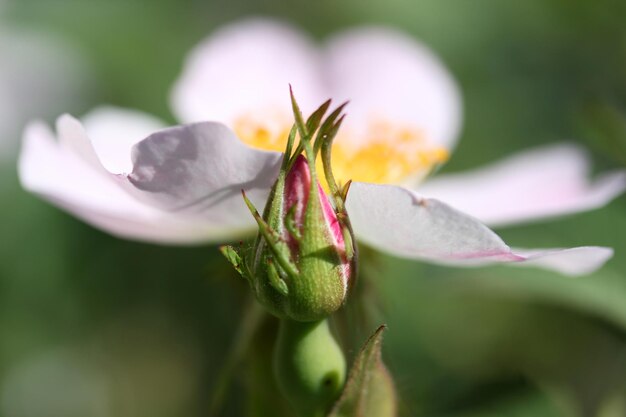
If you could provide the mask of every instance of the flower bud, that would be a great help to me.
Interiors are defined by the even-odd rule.
[[[268,210],[265,221],[277,234],[280,254],[264,239],[260,239],[257,244],[254,268],[256,294],[261,302],[277,315],[300,321],[309,321],[318,320],[331,314],[343,304],[348,290],[352,267],[351,262],[348,258],[342,226],[327,196],[318,182],[313,183],[309,165],[305,157],[299,154],[284,179],[279,178],[273,200],[267,205],[277,208]],[[294,270],[293,274],[276,259],[282,255]]]
[[[243,192],[244,199],[259,226],[259,232],[252,253],[242,259],[231,246],[222,248],[222,252],[241,274],[248,279],[259,301],[274,314],[279,317],[298,321],[316,321],[325,318],[341,307],[345,300],[355,271],[356,258],[351,230],[344,206],[347,188],[340,192],[330,171],[330,143],[343,119],[337,119],[343,106],[335,111],[321,124],[321,118],[331,102],[327,102],[316,111],[305,124],[296,111],[296,124],[300,139],[300,143],[292,154],[297,128],[292,129],[280,172],[267,201],[263,216],[259,214]],[[316,157],[320,150],[327,182],[331,191],[332,202],[319,183],[315,166]],[[318,131],[315,143],[311,138]]]

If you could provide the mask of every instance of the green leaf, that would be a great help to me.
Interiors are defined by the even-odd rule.
[[[339,399],[327,417],[391,417],[396,415],[396,395],[393,381],[381,358],[382,336],[386,326],[382,324],[367,341],[355,360],[349,375],[348,380]]]

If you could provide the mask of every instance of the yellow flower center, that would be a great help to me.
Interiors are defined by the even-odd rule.
[[[370,123],[366,134],[357,141],[348,130],[342,129],[334,141],[332,157],[333,172],[338,183],[344,184],[349,180],[382,184],[400,184],[423,178],[434,168],[448,159],[449,153],[445,148],[429,143],[421,131],[413,127],[399,125],[379,120]],[[252,117],[241,117],[234,122],[234,129],[237,135],[244,143],[259,149],[283,152],[285,148],[288,134],[291,126],[287,123],[272,123],[256,120]]]

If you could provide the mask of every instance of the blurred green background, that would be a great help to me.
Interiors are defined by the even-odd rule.
[[[441,56],[460,83],[464,94],[465,122],[461,141],[445,173],[473,167],[532,146],[569,139],[589,148],[599,170],[626,165],[626,3],[622,1],[548,0],[507,1],[395,0],[244,1],[156,0],[0,0],[0,29],[31,31],[62,40],[79,56],[84,77],[78,77],[63,99],[36,114],[51,121],[64,111],[79,115],[102,103],[141,109],[173,122],[166,97],[188,50],[217,27],[244,16],[261,15],[286,19],[319,38],[349,25],[383,24],[398,28],[426,42]],[[209,415],[209,404],[247,302],[247,290],[213,247],[171,248],[122,241],[97,231],[20,189],[13,155],[0,161],[0,417],[164,417]],[[421,264],[370,254],[366,276],[359,281],[356,296],[338,322],[351,353],[380,322],[388,323],[383,356],[396,379],[403,416],[542,416],[626,417],[626,197],[621,197],[601,210],[498,231],[510,244],[523,247],[601,245],[614,247],[617,255],[595,275],[574,279],[539,270],[499,267],[463,270]],[[268,320],[245,364],[237,368],[220,416],[283,416],[272,408],[271,380],[263,375],[266,341],[271,338],[273,322]],[[18,141],[19,129],[0,140]],[[0,57],[0,66],[13,58]]]

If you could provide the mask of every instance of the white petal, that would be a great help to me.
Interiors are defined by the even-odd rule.
[[[312,107],[320,104],[324,96],[320,86],[318,53],[307,38],[289,26],[267,20],[253,19],[230,25],[216,32],[192,50],[185,63],[184,70],[174,87],[171,98],[173,110],[179,119],[185,122],[212,120],[223,122],[232,127],[236,119],[249,114],[256,115],[260,112],[272,118],[276,114],[286,118],[287,127],[292,123],[288,84],[292,84],[303,111],[311,111]]]
[[[248,213],[237,222],[223,223],[218,209],[209,212],[201,219],[180,213],[171,213],[145,203],[126,191],[131,187],[123,177],[108,173],[100,166],[94,165],[87,149],[80,141],[85,134],[79,122],[69,116],[63,116],[58,122],[60,135],[71,135],[58,141],[48,127],[41,123],[31,123],[25,133],[18,167],[20,179],[24,188],[40,195],[54,204],[66,210],[94,226],[114,235],[126,238],[161,243],[190,244],[225,240],[253,230],[253,221]],[[62,146],[60,142],[72,144],[73,147]]]
[[[194,49],[187,59],[183,73],[175,85],[172,95],[172,105],[175,113],[183,121],[217,120],[233,127],[235,122],[242,117],[253,117],[255,121],[271,125],[282,124],[283,129],[291,124],[291,110],[286,85],[291,83],[303,112],[307,114],[329,97],[338,102],[350,99],[345,127],[350,133],[349,137],[359,139],[365,137],[372,120],[415,129],[423,132],[428,141],[451,148],[457,138],[461,122],[461,102],[459,90],[446,68],[430,50],[413,39],[393,31],[379,28],[367,28],[348,31],[333,38],[328,44],[327,50],[320,52],[300,33],[287,25],[265,20],[247,20],[227,27],[218,31]]]
[[[362,241],[378,249],[397,256],[428,261],[441,264],[457,266],[477,266],[491,264],[512,262],[520,265],[537,266],[558,271],[570,275],[578,275],[588,273],[602,266],[611,255],[610,249],[590,247],[560,250],[549,249],[529,253],[524,251],[516,252],[504,243],[501,238],[477,220],[454,209],[438,200],[423,198],[408,190],[396,186],[353,183],[348,194],[347,209],[357,238]]]
[[[199,219],[209,218],[217,224],[238,228],[252,224],[252,218],[241,198],[241,190],[245,190],[249,198],[261,209],[277,176],[282,158],[281,154],[252,149],[238,140],[232,131],[222,124],[211,122],[204,122],[165,129],[155,133],[133,147],[133,172],[127,177],[134,194],[151,204],[171,212],[175,212]]]
[[[559,144],[530,150],[491,165],[470,172],[438,176],[419,187],[420,193],[442,200],[458,209],[471,215],[490,225],[503,225],[588,210],[603,206],[626,189],[626,171],[614,172],[602,175],[593,181],[589,180],[590,169],[587,155],[579,148],[573,145]]]
[[[563,274],[572,276],[588,274],[593,272],[605,263],[612,257],[614,252],[611,248],[601,247],[578,247],[576,248],[564,249],[560,248],[536,250],[515,248],[514,251],[527,259],[524,265],[532,265],[557,271]]]
[[[335,37],[329,42],[325,63],[326,78],[331,84],[331,98],[339,100],[350,100],[347,122],[362,134],[362,130],[367,128],[367,121],[378,118],[415,127],[423,131],[428,140],[448,148],[452,147],[458,136],[462,114],[460,92],[453,78],[438,58],[425,46],[413,39],[396,32],[379,28],[362,28],[345,32]]]
[[[58,145],[64,152],[71,153],[83,162],[89,164],[94,170],[106,175],[107,173],[102,164],[81,122],[68,114],[64,114],[57,119],[56,126],[58,137]]]
[[[132,169],[131,151],[132,146],[152,133],[165,127],[165,123],[154,116],[136,110],[126,109],[109,106],[102,106],[91,111],[81,119],[85,129],[101,163],[111,173],[129,173]]]

